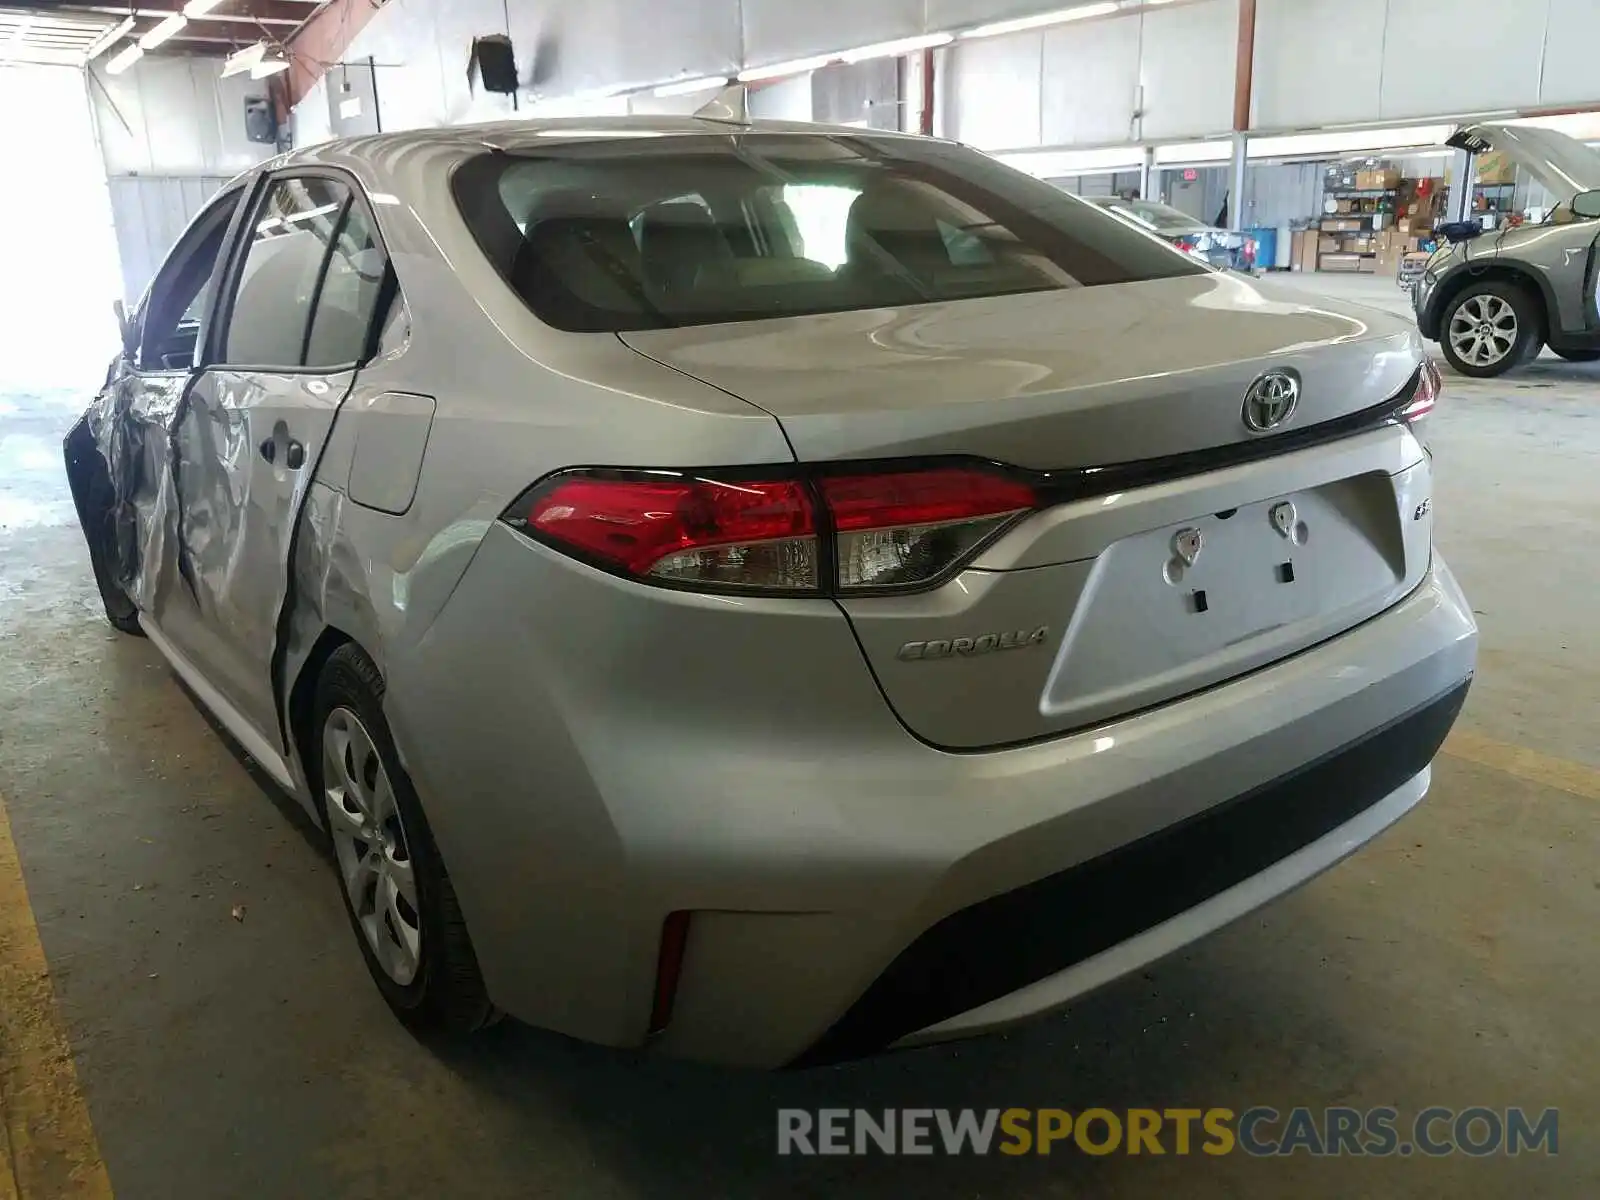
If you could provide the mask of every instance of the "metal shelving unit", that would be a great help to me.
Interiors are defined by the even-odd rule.
[[[1375,233],[1373,218],[1382,215],[1392,220],[1394,216],[1394,203],[1387,208],[1374,211],[1324,214],[1319,218],[1317,228],[1319,239],[1325,235],[1356,236]],[[1385,197],[1398,198],[1398,188],[1369,189],[1349,188],[1327,188],[1324,192],[1325,199],[1363,199],[1380,200]],[[1377,261],[1377,251],[1324,251],[1319,246],[1317,257],[1317,270],[1325,270],[1324,259],[1331,255]],[[1362,223],[1358,229],[1342,228],[1337,224],[1330,228],[1330,223],[1347,223],[1353,221]]]

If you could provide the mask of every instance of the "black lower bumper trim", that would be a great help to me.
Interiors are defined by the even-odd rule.
[[[1084,863],[955,912],[929,928],[898,955],[844,1015],[793,1066],[811,1066],[877,1052],[903,1036],[984,1004],[1072,966],[1183,912],[1262,871],[1368,809],[1424,769],[1435,756],[1464,702],[1470,679],[1405,716],[1266,785]]]

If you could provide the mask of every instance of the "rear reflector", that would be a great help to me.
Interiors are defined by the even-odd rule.
[[[664,1031],[670,1022],[686,949],[690,911],[678,910],[668,914],[663,923],[659,948],[655,988],[648,1034],[654,1035]]]
[[[956,570],[1007,524],[1041,504],[1034,489],[990,467],[945,466],[923,469],[749,480],[665,471],[574,470],[560,473],[533,487],[502,518],[526,534],[595,565],[637,578],[703,590],[729,589],[817,595],[929,587]],[[823,578],[825,538],[831,533],[832,578]]]

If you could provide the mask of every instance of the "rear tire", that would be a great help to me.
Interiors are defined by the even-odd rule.
[[[379,990],[397,1017],[414,1031],[467,1035],[492,1023],[495,1017],[457,898],[412,785],[399,760],[382,709],[385,681],[369,657],[356,644],[348,643],[333,651],[318,678],[312,729],[316,743],[307,761],[307,774],[332,841],[341,892],[362,956]]]
[[[1542,342],[1542,319],[1537,303],[1525,290],[1506,280],[1492,279],[1469,285],[1451,301],[1441,320],[1440,347],[1451,367],[1460,374],[1476,378],[1492,378],[1503,374],[1534,356]]]
[[[1550,347],[1557,355],[1567,361],[1577,363],[1584,363],[1600,361],[1600,350],[1590,349],[1562,349],[1555,347]]]

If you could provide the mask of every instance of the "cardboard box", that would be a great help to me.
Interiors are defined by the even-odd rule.
[[[1342,214],[1347,214],[1354,211],[1354,202],[1349,199],[1345,199],[1341,198],[1336,200],[1336,212]]]
[[[1401,234],[1409,234],[1411,226],[1411,217],[1402,217],[1396,223],[1396,230]]]
[[[1359,219],[1349,218],[1328,218],[1321,221],[1321,229],[1325,232],[1360,232],[1363,228],[1363,224]]]
[[[1515,167],[1503,152],[1489,152],[1477,156],[1475,160],[1476,177],[1478,182],[1484,184],[1500,184],[1513,182],[1515,177]]]
[[[1361,273],[1375,273],[1377,266],[1377,259],[1374,257],[1363,257],[1358,262],[1357,270]]]
[[[1317,269],[1318,246],[1319,236],[1315,230],[1302,230],[1293,232],[1291,240],[1291,257],[1290,270],[1312,272]]]
[[[1339,253],[1321,255],[1319,261],[1319,269],[1326,272],[1349,273],[1354,273],[1360,270],[1360,264],[1364,261],[1361,256],[1355,254]]]
[[[1357,189],[1362,190],[1386,190],[1398,187],[1400,176],[1398,170],[1391,168],[1383,168],[1358,172],[1357,179]]]
[[[1339,251],[1342,247],[1342,242],[1339,237],[1327,234],[1322,234],[1317,237],[1317,251],[1326,253]]]

